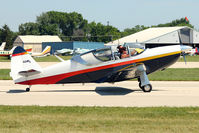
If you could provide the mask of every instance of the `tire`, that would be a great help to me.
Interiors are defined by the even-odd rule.
[[[30,90],[30,88],[26,88],[26,92],[29,92]]]
[[[148,84],[140,88],[144,91],[142,92],[151,92],[152,88],[152,85],[150,84]]]

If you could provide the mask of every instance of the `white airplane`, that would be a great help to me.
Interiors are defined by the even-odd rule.
[[[51,50],[51,46],[46,46],[46,48],[40,53],[32,53],[30,52],[29,54],[34,57],[43,57],[49,55],[49,54]]]
[[[0,56],[2,56],[10,58],[10,56],[15,48],[17,46],[15,46],[10,50],[6,50],[0,51]],[[26,49],[27,52],[29,52],[33,49]]]
[[[90,51],[90,49],[77,48],[73,51],[73,54],[80,54]]]
[[[156,71],[165,69],[176,62],[179,58],[182,52],[184,52],[192,48],[188,46],[178,45],[172,46],[165,46],[154,48],[146,49],[140,53],[136,55],[130,55],[126,58],[119,58],[117,51],[113,51],[113,47],[108,47],[94,50],[78,55],[72,57],[72,59],[67,61],[61,60],[62,62],[42,69],[28,53],[20,46],[16,47],[12,55],[11,60],[11,70],[10,75],[14,81],[15,84],[28,85],[25,91],[30,91],[30,87],[33,85],[42,84],[56,84],[79,83],[102,83],[107,82],[111,83],[123,81],[135,78],[137,78],[139,83],[139,87],[145,92],[150,92],[152,89],[152,85],[151,85],[147,75]],[[127,47],[128,53],[131,53],[130,49]]]
[[[63,49],[59,50],[56,50],[55,54],[68,55],[72,55],[73,54],[73,50],[69,49]]]
[[[194,48],[188,51],[187,53],[192,56],[197,55],[199,55],[199,51],[197,47],[195,48]]]
[[[6,42],[3,42],[0,47],[0,51],[4,51],[6,44]]]

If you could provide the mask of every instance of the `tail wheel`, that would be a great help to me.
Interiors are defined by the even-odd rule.
[[[145,92],[151,92],[152,88],[152,85],[150,84],[148,84],[140,88]]]
[[[30,88],[26,88],[26,92],[29,92],[30,90]]]

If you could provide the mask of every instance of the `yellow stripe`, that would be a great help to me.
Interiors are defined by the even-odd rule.
[[[180,51],[176,51],[178,52],[174,52],[160,55],[148,57],[140,59],[137,59],[135,60],[136,66],[141,64],[144,64],[140,62],[145,61],[158,58],[164,57],[172,55],[179,54],[182,52]],[[119,70],[118,69],[118,73],[120,71],[122,71],[131,67],[135,66],[134,64],[132,65],[130,65],[126,67]]]
[[[43,54],[44,54],[50,51],[50,47],[42,53]]]
[[[137,59],[139,62],[149,60],[163,57],[177,54],[181,53],[181,51],[177,51],[177,52],[168,53],[160,55],[153,56],[140,59]]]
[[[134,67],[136,65],[130,65],[126,67],[119,70],[118,69],[118,73],[120,71],[122,71],[131,67]]]

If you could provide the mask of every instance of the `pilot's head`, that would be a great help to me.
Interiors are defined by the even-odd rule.
[[[117,49],[118,47],[118,49],[122,48],[122,45],[118,45]]]

